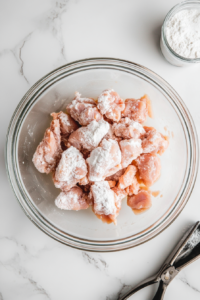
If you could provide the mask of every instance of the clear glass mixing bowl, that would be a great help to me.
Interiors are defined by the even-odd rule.
[[[179,96],[167,82],[150,70],[144,67],[128,61],[108,58],[95,58],[77,61],[63,66],[51,72],[37,82],[25,95],[16,109],[10,123],[7,136],[6,159],[8,173],[11,184],[17,198],[25,212],[32,222],[51,237],[65,244],[76,248],[93,251],[113,251],[125,249],[138,245],[151,239],[171,224],[181,211],[187,202],[194,185],[198,167],[198,141],[193,121],[185,105]],[[161,177],[152,188],[153,191],[160,191],[160,196],[153,198],[153,207],[141,215],[135,215],[124,200],[117,221],[117,226],[102,223],[89,209],[80,212],[59,210],[54,204],[54,200],[60,191],[53,186],[51,175],[42,174],[37,171],[32,162],[32,157],[37,145],[41,140],[45,130],[50,124],[50,112],[64,110],[67,104],[73,99],[75,91],[79,91],[83,96],[92,97],[97,97],[102,90],[113,87],[124,99],[132,97],[138,98],[147,92],[152,103],[154,118],[148,120],[147,125],[152,125],[165,134],[166,130],[171,135],[169,149],[161,156],[162,170]]]

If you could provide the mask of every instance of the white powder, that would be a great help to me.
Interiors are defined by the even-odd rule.
[[[122,160],[121,165],[122,163],[122,168],[125,168],[134,160],[142,153],[141,141],[140,139],[136,139],[132,138],[133,139],[124,140],[120,141],[119,144],[121,149],[122,155]]]
[[[74,187],[70,190],[66,192],[61,192],[55,200],[55,204],[58,208],[68,210],[78,210],[83,209],[88,207],[88,205],[85,201],[84,197],[83,196],[83,192],[81,188],[76,186],[77,187]]]
[[[166,28],[166,34],[167,40],[172,49],[178,54],[183,57],[190,58],[200,58],[200,10],[194,9],[190,9],[186,10],[183,10],[174,15],[168,22]]]
[[[71,126],[71,121],[70,123],[71,119],[70,121],[71,117],[70,116],[62,112],[60,112],[59,117],[60,120],[62,124],[62,126]]]
[[[71,190],[65,193],[63,192],[61,192],[55,200],[55,204],[58,208],[68,210],[73,210],[74,208],[78,203],[78,201],[80,197],[80,195],[73,192],[73,187]]]
[[[71,102],[75,101],[80,102],[87,103],[90,104],[88,103],[96,105],[95,101],[91,98],[81,98],[81,94],[79,92],[75,92],[75,99]]]
[[[60,161],[57,167],[55,175],[55,179],[58,181],[66,181],[70,184],[74,179],[75,178],[78,180],[86,176],[87,172],[87,166],[82,154],[74,147],[72,146],[66,150],[62,153],[62,156]]]
[[[91,190],[94,198],[94,209],[95,213],[100,214],[108,215],[112,214],[111,215],[115,214],[116,210],[115,201],[115,196],[113,191],[111,190],[107,181],[101,181],[99,182],[95,182],[95,184],[91,186]]]
[[[95,149],[91,152],[90,157],[86,160],[89,166],[89,175],[88,177],[90,181],[102,181],[107,175],[108,171],[116,166],[121,163],[121,152],[118,143],[115,141],[110,139],[108,140],[104,139],[101,144],[101,147],[99,147]],[[111,175],[110,173],[108,176]]]
[[[112,127],[113,130],[115,135],[118,136],[125,138],[129,138],[133,137],[135,138],[139,138],[140,135],[145,133],[145,131],[142,125],[139,123],[127,117],[126,118],[122,118],[119,123],[114,123]]]
[[[110,106],[113,101],[114,103],[115,97],[111,96],[111,92],[114,92],[114,90],[112,89],[108,90],[106,90],[102,92],[102,93],[98,98],[98,104],[97,106],[101,113],[104,114],[110,110]]]
[[[103,137],[106,135],[109,130],[109,123],[103,120],[101,120],[98,122],[94,120],[86,127],[82,127],[82,128],[78,130],[82,130],[83,135],[82,138],[83,145],[85,149],[91,150],[98,146]]]

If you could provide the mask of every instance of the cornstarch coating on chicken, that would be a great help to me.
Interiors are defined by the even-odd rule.
[[[120,141],[119,143],[122,155],[122,159],[121,163],[123,169],[124,168],[126,167],[142,153],[141,141],[140,139],[136,139],[132,138],[133,139],[128,139]]]
[[[59,120],[60,126],[61,136],[63,136],[67,137],[73,132],[79,128],[79,126],[77,122],[73,120],[71,116],[61,111],[62,112],[56,113],[52,113],[51,115],[53,118],[53,120]]]
[[[124,117],[128,117],[133,120],[140,123],[144,123],[147,118],[148,114],[151,118],[152,115],[150,105],[150,101],[147,95],[144,95],[141,99],[135,100],[137,99],[126,99],[125,102],[125,108],[121,115]]]
[[[71,116],[61,111],[62,112],[56,113],[52,113],[51,115],[53,118],[53,120],[58,120],[60,124],[61,143],[61,146],[63,150],[65,150],[67,145],[68,138],[71,133],[79,128],[79,127],[78,123],[71,118]]]
[[[118,144],[116,141],[109,139],[110,140],[103,139],[102,143],[101,141],[100,147],[98,147],[91,152],[90,157],[86,160],[88,164],[89,168],[89,173],[88,177],[90,181],[101,181],[106,177],[112,175],[109,171],[121,163],[121,152]]]
[[[103,119],[99,121],[98,122],[94,120],[88,125],[86,127],[82,127],[73,132],[70,136],[68,142],[73,146],[80,150],[82,149],[86,149],[90,151],[94,149],[98,146],[100,142],[107,133],[109,129],[109,124],[105,121]]]
[[[126,118],[122,118],[119,122],[120,123],[114,123],[112,127],[114,134],[119,137],[126,139],[135,138],[139,138],[143,133],[144,135],[145,131],[142,125],[139,123],[132,120],[127,117]]]
[[[124,102],[116,92],[112,89],[108,90],[106,90],[102,92],[102,93],[98,98],[98,103],[97,107],[98,107],[102,115],[105,115],[107,118],[117,122],[118,121],[121,119],[121,112],[124,110],[125,106]]]
[[[58,196],[55,201],[55,204],[58,208],[66,210],[74,210],[79,211],[77,210],[87,209],[89,206],[86,200],[86,196],[83,192],[81,188],[77,187],[74,187],[69,190],[70,191],[62,192],[58,195]]]
[[[124,101],[114,89],[106,89],[100,95],[93,98],[82,97],[77,91],[73,100],[67,106],[67,112],[51,112],[53,119],[42,140],[34,153],[33,162],[38,171],[47,174],[51,172],[54,185],[61,190],[54,202],[58,209],[79,211],[91,207],[91,211],[102,221],[108,224],[112,223],[117,224],[117,217],[121,210],[123,198],[127,198],[127,204],[134,212],[133,216],[145,211],[152,206],[151,192],[149,188],[160,178],[161,164],[158,154],[162,155],[169,145],[169,139],[152,127],[148,127],[143,124],[152,114],[149,97],[145,95],[139,99],[129,98]],[[125,200],[123,205],[127,205]]]
[[[50,127],[46,131],[43,139],[39,145],[38,146],[34,154],[33,158],[33,162],[38,171],[42,173],[46,173],[47,174],[51,172],[55,169],[56,165],[59,160],[61,156],[62,151],[61,147],[60,126],[59,121],[57,120],[53,120]]]
[[[64,189],[65,191],[76,185],[80,180],[86,176],[87,172],[87,166],[82,154],[75,147],[71,146],[71,147],[63,152],[62,155],[61,159],[56,169],[55,176],[55,186],[62,189],[63,183],[64,185]]]
[[[67,111],[71,116],[74,120],[76,120],[79,124],[84,126],[88,125],[91,121],[95,120],[98,121],[102,119],[103,118],[96,105],[96,103],[93,99],[89,98],[81,98],[81,94],[77,92],[75,94],[75,98],[67,107]]]
[[[169,144],[169,141],[160,133],[154,128],[152,127],[144,127],[146,132],[143,138],[142,143],[143,153],[157,153],[162,154],[167,148]]]
[[[108,182],[104,181],[99,181],[101,182],[95,182],[95,184],[91,186],[91,191],[93,195],[94,199],[94,209],[95,213],[100,214],[111,215],[115,214],[116,210],[115,203],[115,197],[114,193],[110,188]]]

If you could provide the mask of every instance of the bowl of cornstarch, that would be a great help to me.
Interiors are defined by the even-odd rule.
[[[165,18],[161,31],[161,38],[160,42],[161,50],[163,54],[167,61],[176,66],[190,66],[200,62],[200,1],[184,1],[177,5],[172,8],[169,12]]]

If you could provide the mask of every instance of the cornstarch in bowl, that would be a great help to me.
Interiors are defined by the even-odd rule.
[[[200,1],[185,1],[173,7],[167,15],[164,21],[161,32],[161,39],[160,44],[162,52],[167,61],[174,65],[179,66],[190,66],[200,62]]]

